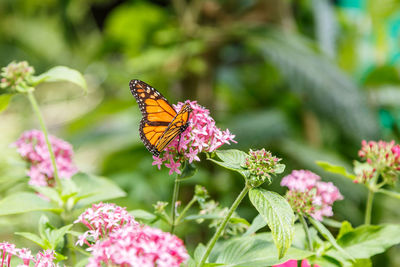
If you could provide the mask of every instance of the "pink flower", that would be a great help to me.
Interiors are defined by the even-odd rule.
[[[343,198],[338,189],[334,186],[332,182],[321,182],[319,176],[307,170],[294,170],[292,173],[284,177],[281,182],[281,186],[287,186],[289,189],[285,196],[295,212],[302,214],[308,214],[318,220],[322,220],[323,216],[333,216],[332,206],[335,201],[343,199]]]
[[[90,250],[92,245],[100,239],[107,237],[111,232],[122,227],[126,225],[131,225],[138,226],[139,224],[135,221],[133,216],[128,213],[125,208],[120,207],[113,204],[104,204],[101,202],[98,204],[94,204],[79,216],[77,220],[73,223],[83,223],[89,230],[84,233],[83,235],[79,236],[76,245],[80,245],[87,244]]]
[[[368,141],[363,140],[361,150],[357,153],[361,159],[366,161],[367,165],[362,168],[354,168],[357,175],[357,179],[353,182],[360,183],[366,183],[372,178],[376,175],[380,174],[385,181],[390,184],[394,184],[397,178],[400,173],[400,145],[395,143],[394,141],[389,142],[381,141],[376,142],[372,141],[366,142]]]
[[[157,266],[160,267],[178,267],[188,259],[189,257],[182,241],[174,235],[162,231],[158,229],[147,226],[142,227],[138,227],[134,225],[128,225],[116,230],[110,234],[108,239],[98,242],[93,246],[92,255],[89,259],[88,267],[98,267],[105,266],[101,264],[116,266],[151,267]]]
[[[18,266],[29,266],[31,261],[35,263],[34,267],[54,267],[58,266],[53,262],[55,258],[53,250],[47,250],[42,252],[38,252],[35,258],[29,249],[25,248],[19,249],[13,244],[8,243],[4,242],[0,244],[0,267],[7,266],[5,267],[10,267],[11,259],[12,256],[15,256],[19,258],[23,261],[23,264]]]
[[[30,178],[29,184],[39,186],[54,186],[55,181],[54,178],[54,172],[50,156],[44,136],[43,132],[36,130],[31,130],[23,133],[19,139],[13,144],[17,149],[18,153],[30,164],[30,168],[27,174]],[[73,165],[72,160],[73,153],[72,146],[66,142],[53,136],[49,136],[50,141],[55,157],[60,178],[69,179],[77,172],[77,168]]]
[[[47,251],[39,252],[36,256],[35,267],[54,267],[58,266],[53,262],[55,259],[54,251],[52,250],[45,250]]]
[[[190,101],[188,100],[183,103],[181,102],[173,106],[178,113],[185,103],[189,103],[192,109],[189,119],[189,127],[182,133],[179,142],[179,137],[172,141],[165,151],[163,155],[159,157],[153,157],[154,159],[153,165],[157,165],[160,169],[162,162],[168,168],[170,168],[170,175],[174,172],[181,173],[177,166],[182,161],[187,160],[191,163],[194,161],[200,161],[198,154],[202,152],[212,152],[214,151],[224,144],[230,144],[230,142],[234,142],[234,136],[228,129],[223,131],[216,126],[214,120],[210,115],[209,110],[201,106],[195,101]]]
[[[288,260],[290,261],[285,261],[287,262],[280,264],[272,266],[274,267],[296,267],[298,266],[297,261],[298,260]],[[301,267],[311,267],[311,266],[306,259],[303,259],[301,263]],[[319,267],[319,265],[314,264],[314,267]]]

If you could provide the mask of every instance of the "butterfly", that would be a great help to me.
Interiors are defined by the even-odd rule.
[[[146,148],[155,156],[159,156],[162,151],[178,136],[180,137],[181,133],[185,131],[189,125],[189,116],[192,110],[190,104],[186,103],[179,112],[176,112],[163,95],[154,88],[142,81],[134,79],[129,83],[131,93],[135,98],[138,104],[143,117],[142,118],[139,129],[140,137]]]

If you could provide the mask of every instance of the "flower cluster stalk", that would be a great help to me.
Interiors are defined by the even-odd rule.
[[[217,229],[211,240],[209,242],[206,248],[206,250],[202,257],[198,266],[198,267],[202,267],[205,263],[215,244],[221,235],[226,225],[231,217],[233,213],[251,188],[250,186],[246,184],[246,185],[240,193],[230,208],[220,225]]]
[[[34,96],[32,91],[28,91],[27,94],[28,98],[37,117],[40,125],[44,134],[45,139],[49,152],[52,164],[54,171],[54,178],[56,182],[56,186],[59,192],[62,190],[61,183],[58,173],[54,152],[51,145],[48,135],[48,133],[46,125],[42,114],[40,110],[37,102]]]
[[[175,229],[176,219],[176,203],[178,199],[180,182],[179,178],[181,177],[177,173],[174,184],[174,188],[171,205],[171,216],[172,220],[171,225],[171,234],[173,234]]]

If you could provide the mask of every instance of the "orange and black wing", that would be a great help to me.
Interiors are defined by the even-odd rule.
[[[158,151],[162,151],[180,134],[186,130],[189,124],[188,122],[190,113],[192,110],[189,104],[185,104],[181,109],[180,111],[174,118],[168,126],[167,128],[156,144],[156,148]]]
[[[177,125],[181,125],[181,114],[176,121],[178,115],[172,106],[168,102],[164,96],[151,86],[140,80],[130,80],[130,90],[138,103],[143,117],[140,124],[140,136],[145,146],[153,155],[158,156],[163,149],[180,133],[178,132],[175,136]]]

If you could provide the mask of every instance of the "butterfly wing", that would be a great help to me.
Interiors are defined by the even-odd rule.
[[[158,156],[163,149],[180,133],[187,128],[187,124],[189,113],[185,113],[183,107],[178,115],[173,107],[168,102],[165,97],[154,88],[142,81],[138,80],[130,80],[130,90],[138,103],[143,117],[141,121],[139,130],[141,139],[146,147],[153,155]]]
[[[184,131],[185,131],[189,124],[188,122],[190,113],[192,110],[189,104],[185,104],[181,109],[179,113],[176,115],[160,138],[156,145],[156,150],[160,151],[164,150],[176,137]]]

